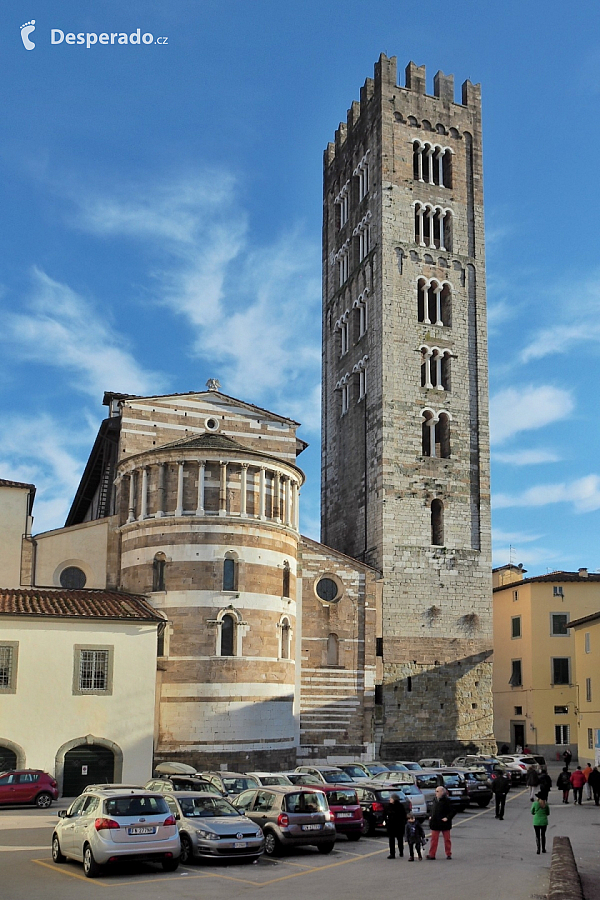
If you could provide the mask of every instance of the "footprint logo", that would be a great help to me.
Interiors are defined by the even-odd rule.
[[[21,27],[21,36],[24,46],[26,50],[33,50],[35,47],[35,43],[28,38],[35,29],[35,20],[30,21],[25,23]]]

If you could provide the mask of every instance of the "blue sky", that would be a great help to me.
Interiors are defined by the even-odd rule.
[[[5,3],[0,10],[0,47],[3,63],[0,158],[0,476],[37,483],[36,531],[62,525],[100,419],[104,389],[135,393],[203,390],[207,377],[219,377],[223,391],[298,419],[310,448],[299,459],[309,478],[303,493],[303,531],[318,537],[319,499],[320,250],[322,152],[381,52],[397,56],[401,74],[409,60],[427,66],[429,92],[437,69],[483,84],[495,564],[522,561],[532,575],[551,569],[600,568],[597,534],[600,517],[600,423],[595,399],[600,372],[600,174],[596,162],[600,126],[599,11],[595,4],[453,2],[423,4],[305,0],[301,5],[203,0],[63,2]],[[144,45],[50,45],[50,31],[130,34],[137,30],[169,41]],[[24,50],[19,26],[34,19],[35,50]]]

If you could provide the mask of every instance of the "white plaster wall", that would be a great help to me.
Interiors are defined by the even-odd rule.
[[[29,489],[22,489],[11,487],[0,487],[0,587],[20,587],[21,548],[22,536],[26,531],[27,525],[27,512],[29,493]]]
[[[35,575],[36,587],[60,587],[60,571],[70,565],[80,567],[86,574],[86,588],[104,589],[106,585],[107,559],[107,550],[109,519],[101,519],[36,535],[37,547]]]
[[[294,746],[295,731],[292,690],[290,685],[289,700],[272,700],[258,697],[250,702],[237,702],[225,699],[206,699],[200,703],[180,698],[177,703],[164,703],[161,708],[161,730],[165,735],[172,731],[187,745],[186,749],[197,749],[207,752],[221,749],[241,751],[277,749]]]
[[[56,753],[63,744],[88,734],[115,742],[123,752],[123,782],[142,783],[152,775],[155,687],[156,675],[156,625],[126,623],[37,619],[20,617],[8,618],[3,615],[1,623],[2,639],[19,642],[16,694],[0,694],[0,740],[7,739],[21,746],[25,751],[27,767],[40,768],[54,775]],[[73,695],[74,647],[78,644],[114,646],[113,691],[109,696]]]

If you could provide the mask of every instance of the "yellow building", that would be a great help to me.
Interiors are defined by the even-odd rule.
[[[575,666],[579,696],[578,707],[579,711],[577,736],[579,759],[600,766],[600,611],[570,622],[569,626],[574,635],[575,649]]]
[[[585,695],[585,684],[576,674],[576,634],[568,627],[572,621],[595,614],[600,608],[600,574],[590,574],[583,568],[576,572],[556,572],[532,578],[524,578],[526,571],[510,564],[493,571],[494,594],[494,733],[499,746],[508,744],[512,752],[526,747],[545,756],[549,762],[558,760],[566,749],[570,749],[575,760],[578,748],[578,714],[582,699],[581,684]],[[600,647],[600,632],[596,641]]]

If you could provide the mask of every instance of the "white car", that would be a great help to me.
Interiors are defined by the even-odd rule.
[[[254,772],[249,772],[244,774],[246,774],[257,780],[261,786],[271,786],[275,785],[280,786],[288,786],[292,785],[292,782],[286,774],[280,773]]]
[[[98,877],[103,866],[125,859],[160,862],[165,871],[174,871],[179,865],[181,848],[176,819],[162,795],[141,789],[127,790],[114,789],[89,791],[79,796],[68,809],[59,811],[59,820],[52,835],[52,859],[57,864],[64,863],[67,858],[82,862],[85,875],[89,878]]]

